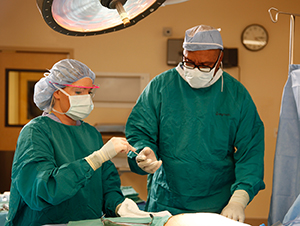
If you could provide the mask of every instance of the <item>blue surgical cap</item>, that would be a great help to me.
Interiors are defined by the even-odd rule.
[[[223,50],[223,45],[222,38],[219,31],[216,29],[210,26],[204,25],[200,25],[189,29],[185,31],[185,37],[184,41],[183,46],[184,49],[190,51],[206,50],[215,49],[219,49]]]
[[[94,83],[95,78],[95,74],[84,64],[76,60],[70,59],[64,59],[54,64],[50,70],[43,75],[46,76],[42,78],[35,84],[34,91],[34,97],[33,95],[34,102],[37,106],[40,109],[47,112],[51,111],[51,102],[53,94],[57,89],[56,87],[63,88],[65,87],[65,84],[71,84],[83,78],[87,77],[91,78]],[[54,82],[55,86],[52,86]]]

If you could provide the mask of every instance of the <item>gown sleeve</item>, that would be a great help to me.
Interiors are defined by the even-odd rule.
[[[246,93],[246,97],[241,108],[241,116],[239,124],[236,133],[235,140],[235,144],[236,150],[234,154],[235,168],[235,172],[236,180],[231,189],[232,194],[236,190],[245,190],[249,195],[251,201],[258,192],[260,190],[265,188],[265,185],[263,181],[264,169],[264,126],[259,116],[253,101],[248,93]]]
[[[114,165],[111,161],[108,161],[103,164],[101,168],[103,176],[103,182],[102,180],[103,185],[104,203],[104,207],[103,212],[105,212],[106,216],[115,217],[116,215],[115,210],[117,206],[125,200],[125,199],[120,189],[121,184],[119,175],[118,174],[117,170]]]
[[[130,144],[136,148],[138,154],[144,147],[150,147],[154,152],[158,160],[160,159],[157,155],[158,145],[158,132],[160,112],[159,113],[160,103],[160,93],[157,89],[154,93],[155,87],[152,81],[144,90],[140,96],[129,117],[126,124],[125,134],[127,139]],[[146,175],[147,173],[139,168],[135,160],[136,154],[130,152],[128,155],[128,161],[131,171],[142,175]]]

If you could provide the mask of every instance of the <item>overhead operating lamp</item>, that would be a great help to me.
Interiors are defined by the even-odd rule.
[[[165,3],[173,4],[188,0],[36,0],[39,10],[48,26],[59,33],[71,36],[89,36],[103,34],[126,28],[135,24],[153,12]]]

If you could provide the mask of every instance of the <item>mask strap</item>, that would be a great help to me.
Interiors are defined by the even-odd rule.
[[[215,70],[218,70],[220,67],[223,71],[222,62],[221,60],[220,64],[218,68],[216,67],[220,59],[221,55],[223,51],[224,50],[221,50],[215,65]]]
[[[66,113],[60,112],[56,110],[52,107],[52,111],[53,111],[62,115],[64,115]]]
[[[223,76],[223,72],[221,76],[222,77],[221,80],[222,78],[221,88],[221,92],[223,92],[223,82],[224,84]]]
[[[67,96],[69,97],[70,95],[62,89],[60,88],[58,88],[59,90]]]
[[[51,82],[52,85],[63,93],[67,96],[71,96],[69,94],[62,89],[57,86],[53,83]]]
[[[223,92],[223,86],[224,82],[223,77],[223,73],[222,73],[221,77],[222,76],[221,92]],[[220,67],[223,72],[223,70],[223,63],[221,60]]]
[[[70,95],[62,89],[57,86],[53,83],[51,82],[52,85],[63,93],[67,96],[69,97]],[[54,109],[54,107],[52,107],[52,111],[53,111],[62,115],[66,113],[60,112]]]

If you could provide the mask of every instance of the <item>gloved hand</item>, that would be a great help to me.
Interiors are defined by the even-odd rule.
[[[158,162],[154,152],[149,147],[145,147],[138,155],[136,158],[136,161],[139,167],[146,172],[152,174],[161,166],[162,162],[160,159]]]
[[[129,144],[126,139],[126,138],[117,137],[113,137],[100,149],[94,152],[90,155],[86,157],[85,158],[85,159],[94,170],[94,171],[101,167],[102,163],[103,163],[111,159],[119,153],[122,152],[127,154],[130,150],[131,150],[135,151],[136,149]]]
[[[245,219],[245,215],[244,210],[246,207],[249,201],[249,196],[247,192],[243,190],[236,190],[233,194],[228,203],[224,208],[220,214],[226,217],[243,223]]]
[[[150,217],[150,213],[151,214],[154,216],[171,216],[170,212],[166,211],[156,212],[146,212],[139,209],[137,205],[133,200],[126,198],[125,199],[122,203],[117,206],[116,211],[116,215],[122,217],[130,217],[139,218]]]

